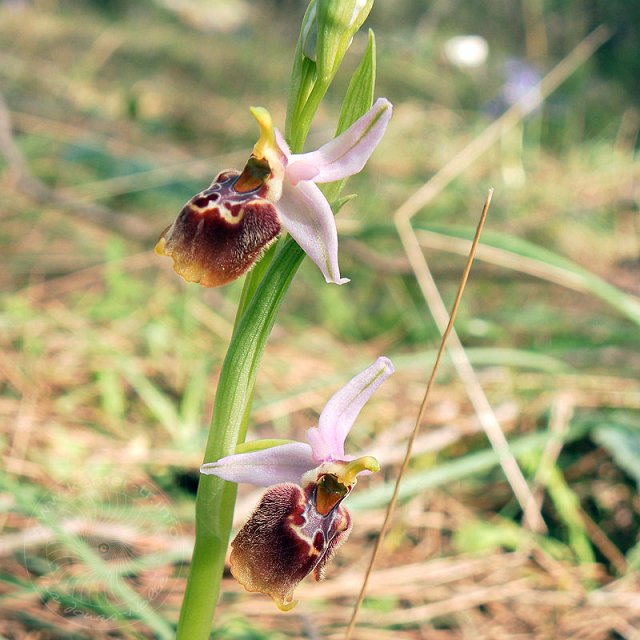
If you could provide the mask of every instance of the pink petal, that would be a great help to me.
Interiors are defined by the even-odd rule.
[[[282,224],[290,234],[321,270],[327,282],[339,284],[344,284],[350,280],[341,278],[338,265],[338,241],[334,215],[326,199],[317,186],[311,182],[306,181],[300,182],[294,187],[285,179],[283,185],[282,195],[276,206]]]
[[[262,450],[231,455],[214,462],[203,464],[200,469],[201,473],[208,475],[215,475],[225,480],[238,483],[243,482],[261,486],[269,486],[285,482],[299,483],[302,476],[308,471],[316,466],[312,458],[311,448],[308,444],[295,442],[281,445]]]
[[[366,369],[357,375],[331,398],[320,415],[318,427],[312,428],[307,431],[307,437],[311,446],[315,463],[331,460],[345,460],[344,442],[358,415],[365,404],[376,390],[395,370],[389,358],[382,356]]]
[[[276,142],[284,156],[288,157],[292,155],[289,147],[284,137],[278,128],[276,126],[275,130],[275,134]]]
[[[317,183],[326,183],[342,179],[355,174],[361,171],[383,136],[392,113],[392,104],[384,98],[380,98],[374,104],[370,110],[342,134],[316,151],[308,153],[290,155],[286,173],[287,177],[295,184],[298,163],[315,166],[318,174],[312,179]],[[289,178],[290,174],[294,177]]]
[[[293,164],[286,173],[287,178],[292,185],[295,186],[301,181],[313,180],[319,173],[319,171],[317,167],[304,161],[298,161]]]

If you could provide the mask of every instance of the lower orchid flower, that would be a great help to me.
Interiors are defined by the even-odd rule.
[[[337,181],[358,173],[363,167],[382,137],[391,116],[392,106],[385,98],[377,100],[370,110],[342,134],[316,151],[302,154],[292,154],[280,133],[274,128],[270,114],[263,108],[250,109],[260,126],[260,137],[243,171],[229,170],[219,173],[211,185],[186,203],[175,222],[165,230],[156,246],[156,253],[173,257],[175,271],[186,280],[210,287],[223,285],[244,274],[284,229],[292,236],[321,270],[327,282],[342,284],[349,280],[340,277],[338,262],[338,241],[334,216],[329,203],[316,184]]]
[[[307,442],[289,442],[274,445],[274,441],[258,441],[244,445],[240,449],[251,447],[253,451],[237,453],[201,466],[201,474],[212,474],[231,482],[245,482],[269,487],[252,516],[233,541],[230,560],[232,574],[248,591],[269,594],[280,609],[285,611],[294,607],[293,592],[298,583],[312,571],[316,580],[322,579],[325,566],[336,550],[347,538],[351,530],[351,516],[341,504],[355,486],[358,473],[379,471],[379,465],[375,458],[368,456],[357,457],[344,455],[344,442],[360,411],[374,392],[395,369],[387,357],[380,357],[333,396],[322,411],[317,426],[307,430]]]

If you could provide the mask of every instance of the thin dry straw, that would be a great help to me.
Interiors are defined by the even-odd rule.
[[[357,616],[365,595],[370,575],[396,505],[401,481],[408,467],[411,458],[413,446],[419,432],[424,416],[427,404],[449,336],[453,330],[453,325],[468,278],[482,230],[484,226],[494,189],[490,189],[487,196],[467,260],[450,316],[448,324],[444,332],[433,368],[427,385],[414,428],[408,441],[405,456],[395,484],[394,491],[388,507],[382,527],[375,544],[371,559],[345,635],[346,640],[350,638],[354,628]]]

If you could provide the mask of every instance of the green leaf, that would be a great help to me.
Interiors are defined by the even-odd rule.
[[[640,571],[640,542],[639,542],[631,548],[627,553],[625,557],[628,565],[628,571],[631,572],[636,571]]]
[[[370,109],[373,103],[375,89],[376,67],[376,50],[374,32],[369,29],[368,43],[360,64],[353,74],[343,101],[336,131],[336,137],[343,132]],[[344,187],[347,180],[345,179],[324,186],[322,191],[330,202],[335,201]],[[341,202],[340,206],[346,203]]]
[[[515,522],[505,518],[495,517],[489,521],[473,520],[465,524],[456,530],[454,534],[454,542],[457,549],[463,553],[480,553],[502,548],[512,550],[527,548],[531,545],[532,540],[553,557],[559,560],[568,560],[572,557],[570,550],[562,543],[552,538],[541,535],[535,535],[524,529]]]
[[[497,250],[490,259],[491,262],[534,275],[576,290],[592,294],[610,305],[635,323],[640,325],[640,298],[627,294],[588,270],[578,265],[567,258],[545,248],[511,235],[487,230],[483,236],[478,258],[482,260],[482,246],[486,245]],[[444,236],[471,239],[474,233],[474,229],[451,226],[445,227],[425,225],[422,229]]]
[[[283,241],[281,237],[277,242],[273,244],[265,251],[254,266],[245,277],[243,288],[236,312],[234,327],[234,332],[243,315],[249,305],[258,286],[262,280],[275,254],[278,245]]]
[[[342,105],[335,136],[339,135],[371,108],[374,99],[376,72],[376,47],[374,31],[369,30],[367,47],[359,64],[352,76]]]
[[[400,487],[399,500],[405,500],[428,490],[469,477],[482,475],[499,465],[499,456],[493,449],[488,448],[482,451],[468,454],[457,459],[443,463],[432,469],[406,474]],[[387,504],[393,492],[395,481],[390,481],[365,491],[358,492],[349,497],[349,509],[360,510],[382,507]],[[509,442],[510,449],[516,456],[535,450],[541,451],[548,439],[548,432],[544,430],[514,439]],[[585,422],[572,425],[565,438],[566,443],[580,439],[594,426]]]
[[[609,424],[596,428],[593,433],[592,437],[595,442],[609,451],[617,465],[636,481],[640,490],[640,430],[623,425]]]
[[[317,35],[318,31],[317,26],[317,4],[315,0],[311,1],[308,7],[302,22],[299,40],[301,45],[302,54],[311,60],[316,61],[316,57]]]
[[[578,497],[568,484],[556,465],[547,470],[546,487],[548,494],[554,505],[558,515],[568,529],[568,543],[581,563],[590,564],[595,562],[595,556],[580,511],[580,502]]]
[[[357,197],[357,194],[349,194],[339,198],[331,202],[331,208],[334,213],[334,215],[338,213],[345,204]]]
[[[312,0],[308,7],[303,20],[302,27],[294,55],[294,60],[290,82],[289,95],[285,128],[285,136],[291,145],[294,152],[301,151],[295,147],[292,132],[298,132],[299,127],[298,123],[302,109],[308,100],[316,82],[317,76],[315,56],[308,56],[304,52],[309,45],[310,32],[317,34],[316,19],[316,1]]]
[[[285,439],[261,439],[248,442],[240,443],[236,446],[235,452],[236,454],[253,452],[267,449],[286,444],[294,443],[296,441]]]

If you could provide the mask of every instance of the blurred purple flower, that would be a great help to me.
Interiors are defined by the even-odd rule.
[[[522,104],[522,106],[529,106],[532,102],[538,104],[542,99],[539,89],[536,88],[541,79],[540,73],[526,61],[519,59],[509,59],[505,64],[505,82],[502,88],[502,98],[509,107],[518,103]]]

